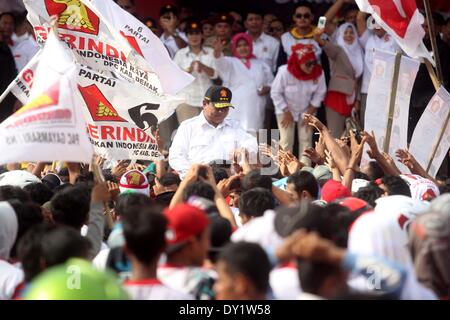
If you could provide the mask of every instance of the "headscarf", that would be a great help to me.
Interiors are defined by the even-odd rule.
[[[428,179],[424,178],[419,175],[409,174],[399,175],[409,185],[411,193],[411,197],[414,199],[422,200],[426,201],[430,201],[440,195],[439,187],[432,181]]]
[[[249,70],[251,66],[251,62],[250,60],[257,57],[253,54],[253,41],[251,37],[248,34],[244,33],[238,33],[233,37],[231,42],[232,52],[235,57],[240,59]],[[246,41],[249,47],[249,51],[248,55],[244,57],[240,57],[238,54],[237,49],[238,43],[241,39],[242,40]]]
[[[419,282],[431,289],[442,299],[450,299],[450,213],[436,212],[430,212],[421,216],[413,222],[409,231],[411,254],[414,262],[414,266]]]
[[[406,275],[406,280],[401,293],[401,300],[432,299],[436,299],[436,295],[430,290],[418,282],[411,255],[408,248],[408,235],[405,229],[409,226],[406,222],[413,221],[418,215],[424,213],[430,207],[427,204],[410,198],[405,196],[391,196],[378,199],[377,204],[374,211],[360,216],[355,222],[350,230],[348,244],[348,250],[353,253],[361,255],[383,257],[399,264],[405,269]],[[366,281],[363,284],[353,278],[349,284],[354,288],[360,290],[368,290]]]
[[[322,67],[317,63],[312,70],[311,74],[307,74],[301,69],[300,65],[309,61],[317,60],[316,56],[314,52],[314,47],[311,45],[306,45],[300,43],[292,46],[292,53],[288,61],[288,70],[293,76],[299,80],[304,81],[311,80],[315,80],[321,76],[322,72]]]
[[[10,204],[6,202],[0,202],[0,259],[4,260],[8,260],[10,252],[15,242],[17,236],[18,228],[18,222],[16,214],[14,210]]]
[[[344,23],[338,28],[337,35],[337,44],[344,49],[350,62],[352,65],[354,72],[355,78],[359,78],[362,75],[364,67],[364,57],[362,48],[359,43],[357,36],[357,31],[354,25],[350,23]],[[352,28],[354,32],[355,36],[355,40],[352,44],[348,44],[344,39],[344,35],[347,28]]]

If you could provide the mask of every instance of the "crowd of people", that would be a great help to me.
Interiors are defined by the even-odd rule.
[[[62,162],[12,163],[0,168],[0,300],[21,299],[245,300],[391,299],[395,300],[450,299],[450,179],[445,176],[431,177],[408,150],[397,150],[395,156],[409,171],[402,172],[392,157],[380,150],[373,132],[357,129],[364,114],[375,48],[393,52],[400,50],[394,39],[376,24],[367,23],[367,16],[350,0],[337,0],[326,12],[327,23],[322,29],[315,26],[318,16],[310,2],[297,3],[290,22],[254,9],[242,15],[236,12],[220,13],[211,17],[182,16],[177,7],[168,5],[161,8],[159,21],[148,18],[143,21],[161,40],[180,68],[193,75],[195,80],[177,95],[184,101],[176,110],[177,124],[165,121],[154,134],[163,158],[153,161],[113,161],[96,156],[91,164]],[[10,66],[12,79],[26,61],[20,50],[30,52],[33,39],[25,21],[9,13],[1,13],[0,18],[1,63]],[[421,66],[411,101],[410,129],[415,125],[435,91],[425,66]],[[435,20],[445,85],[449,75],[450,22],[441,21],[437,13]],[[279,128],[280,139],[264,143],[255,137],[258,130]],[[2,116],[9,116],[18,103],[5,100],[0,107]],[[124,9],[137,16],[133,0],[115,0]],[[365,147],[372,161],[360,162]],[[299,149],[295,153],[296,130]]]

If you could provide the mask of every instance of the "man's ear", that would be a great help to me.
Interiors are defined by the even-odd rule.
[[[301,199],[308,199],[312,198],[309,192],[305,190],[304,189],[301,193]]]

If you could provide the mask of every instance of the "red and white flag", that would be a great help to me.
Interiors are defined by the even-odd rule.
[[[361,11],[371,14],[377,23],[392,36],[394,37],[404,52],[409,56],[414,58],[418,58],[422,57],[427,59],[434,63],[433,57],[423,43],[425,32],[422,26],[424,22],[424,18],[418,9],[415,0],[355,0]]]

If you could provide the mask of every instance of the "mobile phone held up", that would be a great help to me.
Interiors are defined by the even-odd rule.
[[[318,21],[318,26],[316,26],[320,29],[324,29],[326,25],[327,20],[325,16],[321,16]]]

